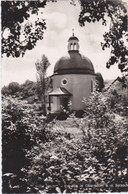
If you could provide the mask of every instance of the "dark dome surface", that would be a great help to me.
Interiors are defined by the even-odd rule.
[[[68,55],[60,58],[56,63],[54,69],[54,74],[90,74],[94,75],[95,74],[92,62],[86,57],[80,54],[79,52],[75,51],[70,51]]]
[[[75,40],[79,41],[77,37],[75,36],[71,36],[68,41]]]

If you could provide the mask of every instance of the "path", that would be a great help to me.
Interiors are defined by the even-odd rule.
[[[78,127],[77,128],[77,124],[74,123],[72,118],[67,118],[67,120],[61,120],[63,121],[57,120],[57,123],[55,123],[59,126],[61,126],[59,127],[65,129],[66,132],[69,133],[76,135],[80,135],[82,133]]]

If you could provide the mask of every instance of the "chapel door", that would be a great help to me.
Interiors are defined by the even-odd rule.
[[[68,110],[68,107],[69,97],[61,97],[60,101],[60,105],[66,110]]]

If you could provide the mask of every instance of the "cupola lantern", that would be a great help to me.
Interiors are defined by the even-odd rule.
[[[79,52],[79,41],[77,37],[75,36],[74,35],[74,28],[72,31],[72,36],[69,38],[68,43],[68,52],[75,51]]]

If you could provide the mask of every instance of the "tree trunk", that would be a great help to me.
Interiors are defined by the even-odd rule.
[[[41,98],[42,110],[44,116],[46,116],[46,105],[45,94],[42,94]]]

